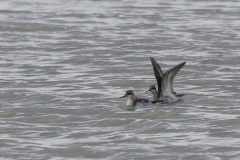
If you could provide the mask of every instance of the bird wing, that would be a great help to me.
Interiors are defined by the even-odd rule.
[[[159,99],[162,91],[163,90],[162,86],[163,88],[163,73],[160,66],[153,57],[150,57],[154,72],[155,77],[157,81],[158,87],[157,99]]]
[[[173,85],[174,79],[179,71],[185,64],[187,62],[183,62],[181,63],[169,70],[164,73],[163,78],[164,91],[170,94],[175,94],[174,90],[173,89]]]

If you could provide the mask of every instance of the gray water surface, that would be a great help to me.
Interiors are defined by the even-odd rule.
[[[224,160],[228,159],[235,160],[240,159],[240,98],[239,94],[240,62],[240,2],[220,0],[216,1],[193,0],[178,0],[170,2],[161,0],[82,1],[40,0],[6,0],[0,2],[0,112],[0,151],[1,159],[18,160],[32,159],[37,160],[120,159],[127,159],[146,160],[150,159],[183,160]],[[119,99],[127,90],[132,89],[138,97],[151,98],[150,94],[145,92],[151,84],[156,84],[149,56],[154,57],[159,63],[164,71],[186,60],[186,65],[182,68],[175,79],[174,88],[176,92],[186,94],[181,101],[173,104],[139,105],[135,111],[126,110],[126,99]]]

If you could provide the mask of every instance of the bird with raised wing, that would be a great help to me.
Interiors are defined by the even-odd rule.
[[[187,62],[183,62],[172,68],[173,69],[167,70],[164,74],[162,71],[160,66],[153,57],[150,57],[154,72],[155,77],[157,81],[158,86],[158,90],[154,85],[151,85],[148,91],[149,91],[152,93],[154,101],[155,100],[163,100],[163,103],[167,103],[179,101],[184,94],[177,94],[173,89],[173,83],[174,79],[179,71],[185,64]]]

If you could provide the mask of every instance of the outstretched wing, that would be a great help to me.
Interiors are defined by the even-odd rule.
[[[154,74],[158,84],[158,88],[157,99],[161,98],[160,97],[160,95],[163,89],[163,73],[160,67],[160,66],[153,57],[150,57],[154,72]]]
[[[173,83],[174,79],[179,71],[185,64],[187,62],[183,62],[181,63],[169,70],[165,73],[164,72],[163,78],[163,82],[164,88],[166,92],[171,94],[175,94],[174,90],[173,89]]]

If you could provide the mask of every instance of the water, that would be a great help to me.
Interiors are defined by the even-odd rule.
[[[94,159],[159,159],[174,160],[178,159],[201,160],[210,159],[217,160],[226,159],[237,160],[240,156],[240,111],[239,106],[240,50],[240,1],[190,1],[178,0],[170,2],[153,0],[143,1],[138,0],[126,1],[83,1],[9,0],[0,2],[0,71],[1,75],[0,88],[0,151],[1,159],[33,160]],[[176,76],[174,87],[176,92],[185,93],[182,101],[172,104],[163,104],[144,106],[139,105],[135,111],[126,110],[126,99],[118,99],[129,89],[133,89],[138,97],[151,98],[150,93],[144,93],[150,85],[156,84],[149,56],[154,57],[160,64],[164,71],[184,61],[188,62]]]

